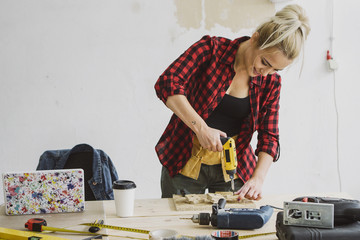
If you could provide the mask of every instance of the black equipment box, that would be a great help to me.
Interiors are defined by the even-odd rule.
[[[281,240],[360,240],[360,222],[358,221],[346,224],[341,225],[337,225],[332,229],[313,228],[307,227],[291,226],[283,224],[283,212],[279,212],[277,215],[276,224],[276,233],[277,237]]]

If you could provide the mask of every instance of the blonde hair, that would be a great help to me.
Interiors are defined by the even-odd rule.
[[[259,37],[257,42],[259,49],[264,49],[272,47],[276,47],[282,51],[287,58],[291,60],[296,58],[299,54],[310,31],[309,21],[306,15],[304,9],[300,6],[295,4],[285,6],[282,10],[278,11],[270,20],[260,25],[255,31],[259,33]]]

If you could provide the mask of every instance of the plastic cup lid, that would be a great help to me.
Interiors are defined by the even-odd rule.
[[[131,189],[136,188],[136,184],[132,181],[128,180],[117,180],[113,182],[113,189]]]

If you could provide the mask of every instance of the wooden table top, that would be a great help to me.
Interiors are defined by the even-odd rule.
[[[116,217],[115,204],[113,200],[105,201],[92,201],[86,202],[86,210],[82,213],[71,213],[55,214],[33,215],[11,216],[5,216],[4,205],[0,206],[0,227],[9,228],[20,230],[25,230],[24,225],[27,220],[31,218],[42,218],[46,219],[48,226],[62,228],[62,227],[81,231],[87,231],[88,227],[78,225],[81,223],[88,223],[93,222],[97,219],[103,219],[106,225],[141,229],[151,231],[161,229],[169,229],[176,230],[179,235],[188,236],[208,236],[217,229],[210,225],[206,226],[197,224],[189,220],[180,218],[189,218],[194,214],[198,214],[199,211],[176,211],[173,199],[135,199],[134,216],[125,218]],[[347,198],[351,198],[347,193],[313,194],[266,195],[261,201],[254,201],[256,208],[266,205],[270,205],[282,208],[284,201],[290,201],[297,197],[304,196],[338,197]],[[276,232],[275,225],[278,210],[274,210],[272,217],[262,228],[254,230],[236,230],[240,236],[252,234],[260,234],[272,232]],[[108,237],[103,239],[127,239],[134,238],[149,239],[148,235],[139,233],[120,231],[109,229],[101,229],[101,233],[123,236],[121,237]],[[51,233],[52,235],[72,239],[84,239],[88,236],[74,234],[56,233]],[[277,240],[276,234],[260,236],[251,239],[258,240],[262,239],[271,240]],[[211,204],[208,211],[201,211],[211,213]]]

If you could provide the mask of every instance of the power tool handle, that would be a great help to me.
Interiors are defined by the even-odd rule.
[[[220,137],[220,139],[223,146],[230,138],[231,137]]]
[[[218,201],[218,209],[224,209],[226,204],[226,199],[224,198],[220,198]]]
[[[267,206],[261,206],[260,209],[263,213],[262,212],[262,216],[264,219],[264,224],[270,219],[273,213],[273,208],[271,206],[265,205]]]

